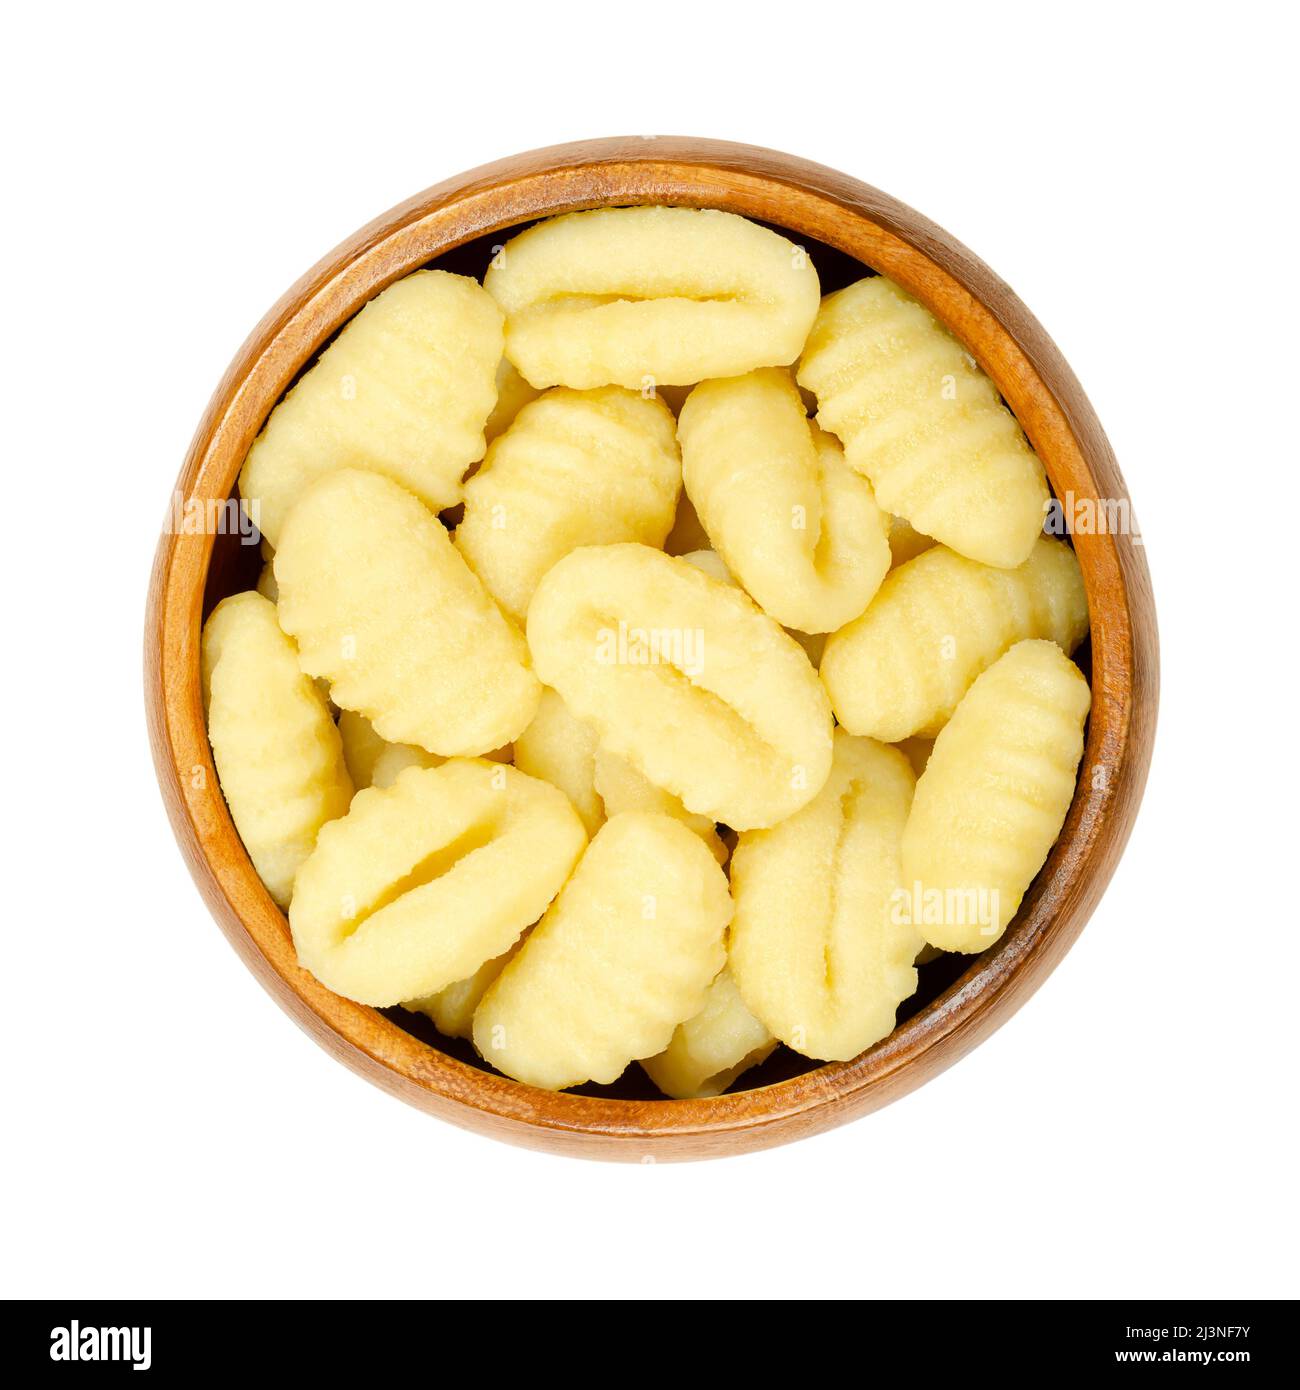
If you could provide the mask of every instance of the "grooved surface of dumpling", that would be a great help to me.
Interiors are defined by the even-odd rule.
[[[992,382],[932,314],[884,276],[874,276],[826,297],[804,348],[798,372],[799,383],[816,393],[819,423],[842,440],[848,464],[872,480],[878,504],[958,552],[991,565],[1011,567],[1025,560],[1041,528],[1048,496],[1044,470]]]
[[[981,952],[1002,934],[1059,835],[1075,791],[1090,696],[1087,680],[1055,643],[1033,639],[1016,644],[976,680],[937,739],[918,787],[902,847],[905,882],[915,886],[926,940],[945,951]]]
[[[261,594],[250,592],[230,596],[217,605],[205,624],[202,640],[202,681],[208,716],[208,731],[220,783],[233,819],[260,879],[280,907],[288,906],[296,872],[312,850],[321,825],[345,812],[353,790],[344,762],[340,739],[321,693],[300,668],[295,647],[278,625],[275,606]]]
[[[698,1013],[725,958],[724,935],[732,911],[725,875],[698,838],[674,819],[655,814],[627,813],[605,822],[564,890],[480,1003],[473,1022],[474,1043],[482,1056],[506,1075],[536,1086],[557,1090],[587,1081],[613,1082],[633,1060],[663,1051],[678,1024]]]
[[[482,466],[465,486],[465,513],[454,538],[458,549],[506,613],[522,622],[539,580],[562,557],[578,546],[633,541],[660,548],[673,524],[682,478],[672,416],[663,402],[612,386],[587,392],[556,389],[524,406],[510,428],[493,443]]]
[[[627,760],[653,783],[677,796],[688,810],[737,829],[774,824],[805,805],[820,790],[830,768],[832,723],[829,702],[801,647],[739,590],[713,579],[685,561],[636,544],[577,549],[543,578],[529,611],[528,640],[539,676],[561,694],[572,713],[593,725],[603,747]]]
[[[327,679],[336,705],[362,713],[387,742],[415,745],[444,756],[482,755],[511,741],[531,720],[540,697],[540,685],[530,669],[526,645],[516,627],[503,615],[455,549],[442,524],[413,496],[379,474],[341,469],[319,480],[293,507],[274,560],[282,626],[296,638],[304,671]]]
[[[808,255],[784,237],[736,215],[711,209],[639,207],[585,211],[548,219],[510,240],[486,273],[484,285],[506,312],[506,354],[533,387],[564,385],[582,389],[615,384],[639,390],[744,373],[757,367],[791,364],[798,355],[818,309],[819,281]]]
[[[1036,638],[1054,641],[1069,655],[1088,631],[1088,608],[1081,572],[1074,551],[1062,541],[1040,536],[1026,562],[1014,569],[1000,569],[967,559],[942,546],[934,546],[891,572],[865,613],[827,639],[819,670],[839,721],[853,733],[894,742],[919,734],[933,736],[942,728],[975,678],[1017,641]]]
[[[277,547],[285,516],[297,497],[321,474],[341,467],[368,468],[395,480],[436,511],[460,501],[463,473],[485,450],[484,426],[497,398],[496,375],[503,348],[502,315],[491,297],[474,280],[440,271],[418,271],[389,286],[355,316],[272,413],[249,453],[240,476],[240,494],[255,510],[255,518],[264,536]]]

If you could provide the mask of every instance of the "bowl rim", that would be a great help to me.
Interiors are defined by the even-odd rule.
[[[1136,817],[1150,762],[1158,696],[1158,650],[1154,606],[1145,556],[1131,534],[1075,535],[1092,621],[1092,709],[1076,794],[1060,836],[1008,932],[943,993],[861,1056],[756,1089],[701,1100],[627,1100],[540,1091],[460,1061],[427,1045],[373,1009],[334,996],[297,965],[285,920],[255,875],[220,793],[203,719],[199,672],[200,617],[215,536],[164,526],[151,576],[145,627],[145,697],[150,737],[160,788],[179,847],[212,915],[250,969],[281,1006],[336,1058],[394,1095],[454,1123],[518,1143],[586,1156],[641,1161],[707,1157],[770,1146],[830,1128],[895,1100],[939,1073],[1001,1025],[1045,979],[1077,938],[1110,878]],[[369,299],[402,275],[469,241],[539,217],[599,206],[651,203],[724,208],[827,244],[892,277],[942,319],[992,377],[1042,458],[1057,495],[1128,501],[1128,494],[1106,436],[1078,381],[1051,339],[1006,284],[959,242],[916,211],[864,183],[802,158],[753,146],[691,137],[614,137],[542,148],[482,166],[426,189],[365,226],[310,269],[267,313],[235,356],[203,415],[175,486],[174,499],[225,502],[245,454],[271,408],[322,344]]]

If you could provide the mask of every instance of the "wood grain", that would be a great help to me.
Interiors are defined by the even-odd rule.
[[[778,1083],[704,1101],[629,1099],[536,1091],[437,1050],[376,1011],[332,995],[296,965],[286,923],[255,876],[221,798],[202,719],[198,657],[201,616],[219,597],[251,582],[257,553],[223,543],[213,564],[213,535],[162,535],[150,583],[145,639],[145,693],[151,741],[163,798],[188,866],[218,924],[265,988],[333,1056],[388,1092],[444,1119],[506,1140],[588,1157],[649,1161],[714,1157],[802,1138],[879,1108],[941,1072],[1006,1020],[1044,980],[1078,936],[1111,876],[1135,819],[1149,765],[1157,706],[1158,663],[1155,609],[1143,552],[1128,534],[1075,537],[1090,604],[1093,705],[1079,787],[1062,835],[1008,932],[941,994],[868,1052],[850,1062],[824,1065]],[[364,228],[308,272],[268,313],[231,363],[200,423],[175,488],[185,500],[229,498],[246,450],[284,390],[341,325],[387,284],[432,260],[534,218],[596,206],[651,203],[717,207],[777,225],[891,276],[930,308],[961,339],[997,384],[1043,459],[1056,493],[1121,500],[1128,495],[1107,439],[1079,383],[1047,334],[1001,279],[952,237],[901,202],[833,170],[770,150],[710,140],[631,137],[555,146],[494,163],[428,189]]]

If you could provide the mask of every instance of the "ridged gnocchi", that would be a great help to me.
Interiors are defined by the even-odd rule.
[[[523,407],[509,429],[493,442],[479,471],[466,483],[464,515],[455,533],[455,545],[505,613],[522,622],[540,577],[568,552],[580,546],[630,541],[661,547],[673,524],[682,478],[672,416],[662,402],[614,386],[585,392],[556,388]]]
[[[729,954],[730,967],[745,1003],[774,1035],[798,1052],[820,1060],[848,1060],[893,1030],[898,1004],[916,990],[915,958],[922,943],[918,929],[896,912],[902,877],[899,852],[916,783],[909,763],[898,750],[836,730],[834,764],[827,783],[812,803],[774,829],[743,833],[732,859],[731,882],[735,906]]]
[[[468,1039],[486,1065],[528,1086],[611,1085],[633,1062],[672,1100],[718,1097],[782,1045],[817,1061],[849,1061],[887,1036],[921,978],[926,999],[956,972],[942,952],[982,952],[1002,935],[1060,832],[1074,793],[1091,692],[1069,655],[1087,636],[1089,613],[1080,564],[1068,543],[1042,535],[1048,491],[1044,469],[994,384],[936,317],[891,281],[873,274],[825,298],[806,250],[781,233],[720,210],[644,206],[591,210],[543,220],[499,246],[483,281],[418,270],[383,290],[339,333],[272,412],[243,463],[240,494],[263,533],[257,590],[220,602],[201,632],[202,692],[221,787],[256,870],[286,914],[299,963],[330,991],[378,1009],[400,1004],[413,1034]]]
[[[297,641],[303,670],[328,680],[335,704],[364,714],[387,742],[412,744],[444,756],[478,756],[511,741],[533,718],[541,693],[521,634],[496,606],[455,549],[444,528],[415,497],[382,475],[339,469],[318,481],[293,507],[274,558],[281,624]]]
[[[599,742],[591,727],[571,714],[562,698],[553,690],[544,688],[535,717],[514,743],[514,763],[521,771],[550,783],[564,792],[577,810],[589,835],[593,835],[605,819],[604,805],[595,785],[595,761]]]
[[[869,482],[846,465],[839,444],[808,420],[798,389],[787,371],[769,367],[738,378],[707,381],[696,387],[682,408],[678,426],[685,488],[714,547],[737,580],[765,611],[784,625],[808,633],[837,630],[864,610],[889,569],[888,516],[877,507]]]
[[[981,952],[1001,936],[1059,834],[1074,794],[1091,694],[1086,679],[1054,642],[1028,639],[1015,645],[978,677],[937,739],[925,771],[920,778],[902,845],[902,872],[925,940],[944,951]]]
[[[506,313],[506,354],[533,387],[561,385],[584,389],[613,384],[638,390],[742,374],[757,367],[790,364],[796,359],[818,310],[820,287],[808,254],[782,236],[734,214],[708,209],[636,207],[597,209],[548,219],[512,238],[487,271],[483,285]]]
[[[496,375],[503,348],[503,316],[490,295],[474,280],[440,271],[416,271],[385,289],[353,318],[273,412],[247,455],[240,477],[240,490],[264,536],[277,548],[288,510],[307,487],[324,473],[340,467],[371,469],[396,481],[435,511],[459,502],[463,473],[485,450],[484,426],[497,398]]]
[[[298,876],[288,919],[300,963],[330,989],[345,997],[380,1007],[429,996],[473,975],[485,962],[503,954],[544,911],[577,862],[588,840],[576,812],[560,791],[511,767],[482,760],[454,759],[434,769],[408,768],[389,788],[358,791],[346,815],[324,828]]]
[[[246,592],[222,600],[209,617],[202,632],[202,683],[214,763],[232,818],[258,874],[277,906],[287,907],[298,870],[312,850],[321,826],[346,811],[353,790],[344,762],[340,739],[322,695],[299,667],[296,650],[279,625],[274,604],[258,593]]]
[[[842,440],[848,464],[871,479],[878,504],[956,551],[992,566],[1013,567],[1025,561],[1042,526],[1048,495],[1044,471],[1014,416],[1005,408],[994,385],[932,314],[884,276],[873,276],[826,297],[802,353],[797,380],[817,395],[819,423]]]
[[[603,747],[627,760],[657,786],[674,793],[689,810],[738,829],[772,825],[805,805],[822,787],[830,768],[832,720],[827,696],[800,647],[740,591],[707,576],[691,565],[640,545],[624,544],[575,550],[544,576],[528,613],[527,637],[539,678],[559,692],[572,712],[593,726]]]
[[[642,1060],[640,1064],[660,1091],[672,1098],[682,1099],[717,1096],[726,1091],[745,1071],[767,1059],[778,1042],[746,1006],[729,970],[723,969],[710,986],[702,1010],[677,1027],[667,1048],[656,1056]]]
[[[838,720],[853,733],[891,742],[939,732],[977,675],[1015,643],[1032,637],[1053,640],[1069,655],[1088,632],[1088,609],[1081,573],[1073,550],[1061,540],[1039,536],[1028,559],[1016,569],[1000,569],[978,563],[937,545],[891,572],[873,601],[863,614],[827,639],[819,670]]]
[[[474,1015],[473,1040],[481,1055],[504,1074],[536,1086],[559,1089],[589,1081],[612,1083],[632,1061],[662,1052],[679,1024],[696,1015],[725,959],[724,935],[732,912],[725,875],[697,837],[674,819],[656,814],[628,813],[610,819],[596,834],[569,882],[520,950],[489,989]]]

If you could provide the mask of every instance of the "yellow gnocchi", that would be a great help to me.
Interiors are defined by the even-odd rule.
[[[580,546],[631,540],[660,547],[673,526],[682,470],[670,412],[658,399],[611,387],[591,391],[551,390],[524,407],[510,428],[491,445],[484,464],[465,486],[465,512],[454,537],[457,548],[505,612],[521,622],[541,576],[565,554]]]
[[[453,546],[444,528],[414,496],[379,474],[341,469],[322,478],[294,505],[275,555],[281,625],[297,640],[303,670],[328,680],[335,704],[364,714],[387,742],[413,744],[443,756],[483,754],[513,740],[534,716],[541,693],[521,634],[499,610]]]
[[[202,683],[214,760],[231,816],[257,872],[276,904],[287,907],[297,872],[312,850],[321,826],[346,812],[352,792],[340,740],[323,697],[299,666],[296,648],[279,626],[274,604],[256,592],[233,595],[217,605],[204,626],[202,637]]]
[[[565,793],[576,809],[590,835],[595,833],[605,819],[604,805],[595,785],[595,761],[599,742],[591,727],[571,714],[562,699],[553,689],[543,689],[536,715],[514,744],[514,764],[523,772],[551,783]]]
[[[469,977],[447,986],[435,994],[407,1001],[402,1005],[406,1010],[426,1015],[444,1036],[468,1039],[472,1037],[473,1016],[484,995],[526,940],[526,932],[508,951],[487,961]]]
[[[272,413],[249,452],[240,476],[240,490],[264,536],[277,548],[289,508],[316,478],[338,467],[371,469],[393,479],[436,511],[459,502],[463,473],[485,450],[484,426],[496,400],[496,374],[503,350],[503,317],[495,302],[475,280],[439,271],[416,271],[384,290],[352,319]]]
[[[1068,655],[1082,640],[1088,629],[1087,601],[1077,557],[1063,541],[1040,536],[1026,562],[1014,569],[997,569],[966,558],[942,546],[933,547],[889,574],[875,599],[862,615],[827,639],[819,671],[839,721],[853,733],[893,743],[915,735],[937,735],[977,675],[1017,641],[1036,637],[1056,642]]]
[[[603,748],[624,758],[655,785],[673,793],[691,811],[738,829],[770,825],[797,811],[818,793],[830,769],[832,719],[826,694],[800,647],[740,591],[711,578],[687,563],[634,543],[574,550],[542,579],[528,614],[527,637],[539,678],[559,692],[574,715],[592,724]]]
[[[807,253],[784,237],[734,214],[704,209],[637,207],[599,209],[547,219],[510,240],[487,271],[483,285],[506,313],[506,354],[533,387],[561,385],[584,389],[613,384],[640,390],[742,374],[758,367],[793,363],[818,312],[819,281]]]
[[[455,759],[433,769],[409,768],[388,788],[358,791],[345,817],[330,823],[299,872],[288,919],[300,963],[335,993],[380,1007],[435,994],[507,951],[546,908],[576,864],[587,841],[581,822],[562,792],[511,767],[486,761]]]
[[[677,1027],[666,1050],[640,1063],[658,1089],[670,1098],[685,1099],[717,1096],[726,1091],[745,1071],[767,1059],[778,1042],[746,1006],[730,972],[725,968],[709,987],[704,1007],[695,1015]]]
[[[1086,679],[1054,642],[1028,639],[1015,645],[978,677],[937,739],[926,769],[918,781],[913,809],[902,841],[902,869],[918,924],[930,944],[946,951],[982,952],[1003,933],[1060,832],[1074,794],[1091,694]]]
[[[801,397],[788,372],[770,367],[738,378],[707,381],[696,387],[683,407],[678,426],[686,490],[713,545],[733,575],[762,608],[784,625],[808,633],[833,631],[863,612],[889,568],[888,517],[876,504],[870,484],[846,465],[838,443],[808,421]]]
[[[522,408],[542,393],[528,384],[509,360],[503,357],[499,363],[496,375],[496,403],[484,426],[484,435],[488,444],[508,429]]]
[[[679,1024],[698,1014],[725,959],[724,935],[732,912],[725,875],[698,838],[676,820],[656,814],[628,813],[610,819],[597,833],[569,882],[520,950],[489,989],[475,1013],[472,1039],[481,1056],[506,1075],[539,1087],[560,1089],[588,1081],[613,1082],[633,1060],[662,1052]]]
[[[804,348],[797,379],[817,395],[819,423],[843,441],[848,464],[872,480],[878,504],[958,552],[992,566],[1013,567],[1025,561],[1041,528],[1048,497],[1044,469],[991,381],[931,313],[884,276],[874,276],[826,297]]]
[[[725,863],[728,852],[717,834],[715,824],[709,817],[688,811],[676,796],[652,783],[624,758],[605,749],[598,748],[594,759],[594,788],[601,798],[606,817],[630,811],[656,812],[679,820],[703,840],[719,863]]]
[[[828,782],[811,805],[773,829],[743,833],[732,859],[731,881],[735,907],[729,955],[730,967],[746,1004],[773,1034],[799,1053],[821,1060],[848,1060],[893,1030],[898,1004],[917,989],[914,961],[923,940],[900,907],[900,848],[916,783],[909,763],[898,750],[836,730],[834,763]]]

